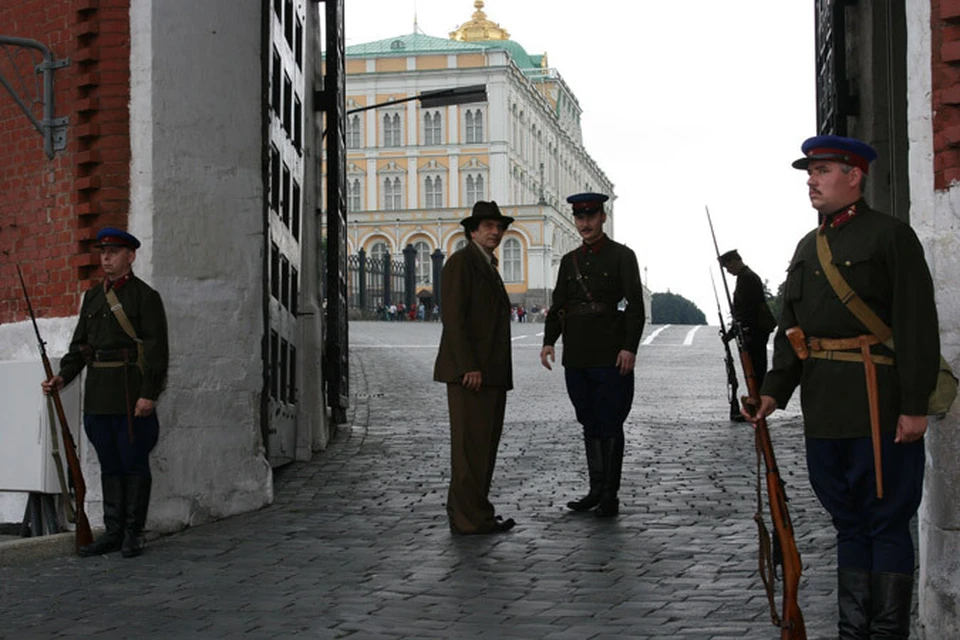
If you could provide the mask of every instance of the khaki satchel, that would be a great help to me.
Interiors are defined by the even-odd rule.
[[[886,325],[852,289],[832,262],[832,253],[824,233],[820,232],[817,236],[817,250],[820,263],[825,275],[839,298],[852,313],[890,350],[895,351],[891,328]],[[940,416],[948,413],[956,398],[958,389],[958,381],[946,359],[941,354],[936,385],[929,398],[927,414]]]

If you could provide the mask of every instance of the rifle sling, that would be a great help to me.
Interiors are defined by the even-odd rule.
[[[108,289],[105,295],[110,305],[110,309],[126,334],[137,344],[138,356],[137,364],[142,376],[144,372],[144,365],[143,342],[137,335],[113,289]],[[124,367],[124,380],[128,425],[128,438],[132,445],[134,441],[132,402],[136,401],[130,397],[129,376],[127,370],[126,362],[118,363]],[[115,363],[99,363],[109,366]]]
[[[869,349],[869,338],[874,337],[893,351],[894,346],[892,329],[883,322],[856,293],[845,280],[839,270],[833,263],[833,257],[823,227],[817,233],[816,241],[818,258],[824,274],[833,289],[847,309],[864,324],[874,336],[861,336],[861,353],[864,364],[871,426],[871,434],[874,457],[876,493],[878,499],[883,498],[881,448],[879,416],[879,398],[874,360]]]

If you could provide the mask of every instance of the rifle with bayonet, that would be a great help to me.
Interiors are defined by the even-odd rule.
[[[728,400],[730,404],[730,419],[733,421],[742,421],[738,396],[738,390],[739,386],[733,358],[729,344],[729,339],[733,336],[727,332],[719,299],[716,288],[712,270],[711,269],[710,276],[717,307],[720,326],[719,334],[725,351],[724,361],[726,370],[727,382]]]
[[[802,571],[802,566],[788,510],[785,483],[780,476],[768,427],[764,417],[755,423],[755,445],[757,453],[757,489],[758,505],[754,518],[757,523],[760,541],[759,572],[767,592],[772,622],[781,629],[781,640],[806,640],[804,620],[798,602],[799,583]],[[759,390],[751,357],[746,349],[736,317],[731,320],[731,328],[737,340],[743,372],[749,395],[743,398],[744,407],[760,407]],[[761,458],[764,464],[770,512],[775,534],[772,542],[762,516],[763,508],[760,487],[760,470]],[[782,569],[783,592],[781,614],[777,613],[774,590],[778,564]],[[708,206],[706,212],[718,260],[720,254]],[[732,310],[732,300],[725,276],[721,271],[728,304]]]
[[[86,487],[77,453],[76,445],[69,427],[59,393],[52,387],[49,394],[52,399],[60,426],[67,463],[70,474],[75,496],[75,526],[76,530],[75,543],[75,550],[79,553],[80,547],[92,544],[93,538],[90,524],[85,512],[85,501]],[[21,269],[17,264],[17,269],[29,313],[34,327],[47,381],[55,376],[54,375],[37,322],[29,297]]]

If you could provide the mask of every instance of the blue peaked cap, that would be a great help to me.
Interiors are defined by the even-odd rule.
[[[586,192],[566,197],[566,201],[573,205],[573,212],[575,216],[579,214],[587,214],[603,210],[603,203],[609,200],[609,196],[598,193]]]
[[[114,246],[123,247],[135,250],[141,246],[141,242],[133,235],[125,231],[111,227],[104,227],[97,234],[95,246],[101,247],[110,246]]]
[[[871,145],[859,139],[833,135],[820,135],[809,138],[802,144],[801,149],[804,156],[791,164],[794,168],[806,170],[811,161],[822,160],[830,160],[840,162],[860,168],[864,173],[868,173],[870,163],[877,158],[877,152]]]

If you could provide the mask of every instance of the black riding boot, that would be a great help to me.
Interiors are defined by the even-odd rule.
[[[594,513],[598,517],[612,517],[619,514],[619,504],[618,493],[620,484],[624,446],[624,438],[621,434],[601,441],[601,448],[603,464],[603,479],[600,500],[599,504]]]
[[[847,568],[838,570],[838,598],[839,620],[838,624],[839,640],[870,640],[870,623],[871,607],[870,596],[871,592],[870,579],[870,573],[864,570]]]
[[[586,511],[592,509],[600,503],[600,499],[603,479],[603,460],[601,440],[597,438],[584,436],[584,440],[590,487],[589,493],[580,499],[568,502],[567,507],[574,511]]]
[[[103,498],[103,516],[105,532],[90,544],[80,547],[78,554],[84,557],[99,555],[120,550],[123,541],[125,514],[125,490],[124,477],[115,475],[101,475],[101,482]]]
[[[871,589],[872,615],[870,623],[870,640],[905,640],[909,638],[912,602],[913,575],[883,572],[871,573]]]
[[[127,512],[121,552],[122,556],[128,558],[138,556],[143,552],[144,544],[143,532],[148,510],[152,480],[150,476],[126,476],[126,482]]]

